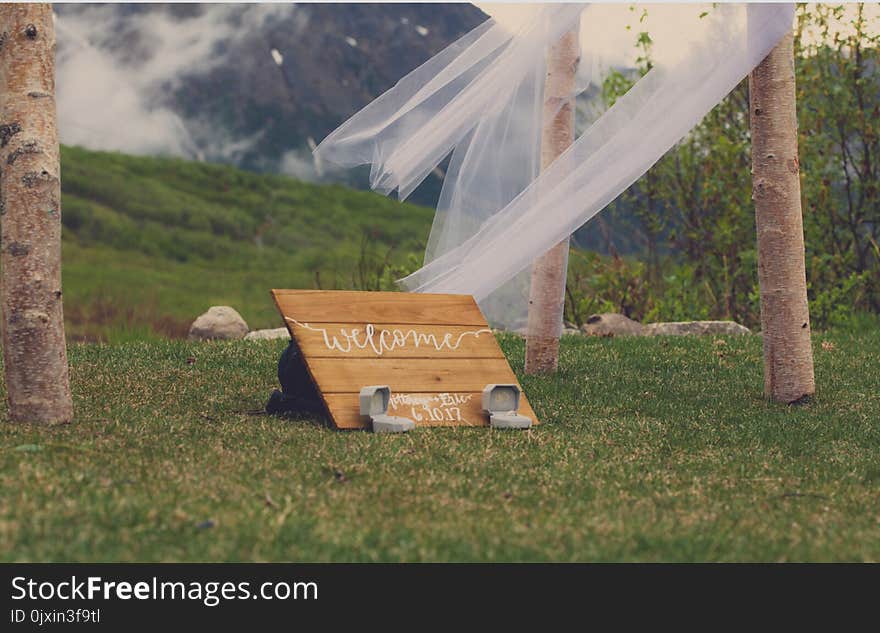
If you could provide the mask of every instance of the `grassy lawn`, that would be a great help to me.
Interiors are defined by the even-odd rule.
[[[285,266],[269,256],[255,258],[240,266],[183,262],[102,248],[82,248],[72,244],[64,244],[65,329],[70,340],[79,341],[120,343],[138,340],[166,338],[185,338],[192,321],[212,305],[231,305],[237,309],[252,329],[281,327],[283,323],[269,293],[272,287],[313,287],[302,275],[295,274],[296,266]]]
[[[419,429],[404,437],[332,432],[311,421],[272,418],[258,413],[273,385],[281,342],[237,343],[136,342],[111,346],[77,344],[70,349],[78,422],[48,429],[0,423],[0,559],[7,561],[350,560],[608,560],[613,561],[880,560],[880,331],[837,333],[815,336],[818,394],[810,403],[793,408],[768,404],[762,397],[760,338],[564,339],[559,375],[522,380],[544,424],[530,432],[499,432],[486,429]],[[522,341],[504,336],[501,342],[516,371],[521,374]]]

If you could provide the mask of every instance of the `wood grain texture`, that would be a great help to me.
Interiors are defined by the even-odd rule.
[[[309,358],[431,358],[488,358],[505,359],[490,328],[477,326],[433,326],[398,324],[338,323],[305,324],[287,317],[288,328],[295,337],[302,352]]]
[[[394,395],[389,411],[391,415],[406,417],[413,420],[419,426],[488,426],[489,418],[481,412],[481,392],[448,392],[446,393],[399,393]],[[358,394],[327,394],[326,399],[329,412],[338,428],[347,429],[357,429],[368,428],[369,424],[359,416]],[[536,423],[538,418],[524,397],[518,413],[530,418]]]
[[[387,292],[333,291],[305,290],[272,290],[273,298],[282,314],[294,318],[303,323],[367,322],[377,324],[454,325],[487,327],[486,321],[472,297],[467,295],[419,294]]]
[[[388,385],[392,390],[391,414],[409,418],[421,426],[487,426],[490,420],[481,411],[481,392],[487,383],[519,384],[478,307],[471,296],[337,291],[272,290],[272,294],[336,428],[343,429],[367,428],[370,424],[359,415],[358,393],[363,386]],[[537,417],[523,394],[519,412],[538,423]]]
[[[480,391],[486,383],[517,383],[516,378],[505,359],[362,359],[320,358],[310,359],[306,357],[311,373],[324,394],[358,392],[363,385],[389,384],[393,393],[412,392]]]

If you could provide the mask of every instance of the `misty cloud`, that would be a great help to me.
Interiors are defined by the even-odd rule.
[[[279,167],[280,173],[294,177],[303,180],[312,181],[317,180],[321,176],[311,155],[303,151],[292,150],[285,153],[282,157]]]
[[[216,128],[212,121],[196,117],[183,118],[172,109],[170,96],[189,77],[203,74],[218,66],[235,62],[227,58],[231,45],[250,30],[261,27],[275,17],[298,11],[297,6],[274,5],[202,5],[184,14],[185,9],[142,11],[127,5],[79,6],[76,11],[62,11],[56,17],[58,47],[57,66],[57,94],[60,136],[63,143],[103,150],[116,150],[134,154],[164,154],[196,159],[233,160],[260,140],[260,134],[237,138]],[[268,54],[266,63],[274,63]]]

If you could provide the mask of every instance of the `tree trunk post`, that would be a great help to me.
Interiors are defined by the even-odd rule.
[[[749,83],[752,148],[752,196],[755,203],[761,316],[763,339],[765,395],[775,401],[791,404],[815,392],[815,387],[805,267],[805,253],[799,172],[793,42],[793,34],[789,32],[750,75]]]
[[[0,263],[2,267],[2,345],[10,420],[15,422],[58,423],[71,422],[73,415],[63,321],[61,281],[61,225],[59,149],[56,126],[55,84],[55,34],[51,4],[0,4],[0,181]]]
[[[570,239],[565,239],[535,261],[532,268],[529,303],[525,363],[525,373],[530,374],[556,371],[558,364],[559,341],[564,311],[565,290]],[[542,170],[546,168],[571,145],[574,139],[575,89],[575,78],[579,55],[578,32],[577,28],[565,34],[549,51],[544,96],[541,153]]]

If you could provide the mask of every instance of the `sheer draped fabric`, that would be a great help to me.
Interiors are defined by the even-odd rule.
[[[545,113],[543,92],[547,49],[566,32],[595,17],[590,4],[543,5],[521,28],[511,32],[490,19],[413,71],[328,136],[315,151],[321,159],[345,166],[371,164],[371,186],[387,194],[397,189],[400,199],[407,197],[441,161],[451,154],[426,251],[424,266],[401,281],[404,288],[417,292],[473,294],[492,325],[517,330],[526,324],[530,263],[559,241],[564,240],[622,193],[682,138],[757,65],[793,26],[794,4],[717,5],[696,27],[683,25],[678,36],[680,53],[660,60],[606,111],[588,126],[565,153],[540,173],[541,128]],[[601,55],[582,37],[577,93],[601,82]],[[632,46],[632,34],[621,33],[620,47]]]

